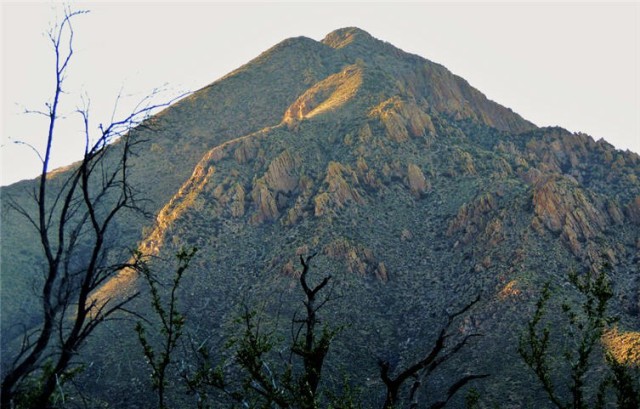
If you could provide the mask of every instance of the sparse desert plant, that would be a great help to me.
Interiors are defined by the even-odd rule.
[[[183,332],[185,318],[178,308],[177,292],[184,274],[197,250],[195,247],[190,250],[181,249],[177,254],[178,266],[172,281],[169,298],[165,305],[161,296],[157,279],[152,273],[146,262],[138,263],[138,270],[150,288],[151,302],[152,308],[159,319],[157,334],[150,338],[147,326],[139,321],[135,328],[147,362],[152,369],[151,374],[152,387],[157,393],[159,409],[166,409],[165,391],[168,383],[167,376],[167,370],[172,361],[173,353]],[[152,338],[161,338],[159,342]]]
[[[605,329],[615,322],[615,318],[610,316],[607,310],[608,304],[613,295],[610,282],[607,276],[608,266],[604,265],[597,270],[590,269],[584,274],[571,273],[568,278],[582,298],[582,304],[577,308],[568,302],[562,303],[562,313],[566,317],[568,325],[562,329],[566,342],[560,356],[556,356],[557,350],[552,343],[552,331],[549,325],[544,323],[545,316],[549,313],[548,306],[551,296],[550,284],[546,283],[536,304],[535,312],[520,340],[518,351],[524,361],[534,373],[551,403],[560,409],[576,409],[601,408],[613,405],[619,408],[637,408],[640,403],[640,383],[634,370],[616,361],[602,346],[602,339]],[[599,368],[606,369],[599,374],[594,373]],[[609,396],[612,390],[614,397]]]

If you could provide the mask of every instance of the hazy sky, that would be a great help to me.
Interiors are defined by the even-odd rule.
[[[90,9],[91,13],[75,18],[75,53],[69,73],[63,111],[69,114],[54,155],[54,166],[65,165],[76,159],[82,142],[77,119],[72,113],[86,94],[90,100],[94,127],[109,120],[119,91],[129,96],[120,106],[122,113],[155,87],[165,85],[173,93],[201,88],[241,65],[285,38],[302,35],[318,40],[337,28],[356,25],[378,38],[443,65],[489,97],[540,126],[557,125],[605,139],[617,147],[640,152],[640,4],[635,1],[623,3],[558,2],[412,2],[314,2],[236,2],[231,3],[209,2],[76,2],[73,7]],[[2,2],[2,185],[39,174],[38,157],[28,147],[12,143],[21,140],[40,147],[47,129],[46,120],[21,113],[26,109],[43,109],[53,90],[53,53],[44,33],[62,9],[59,2]]]

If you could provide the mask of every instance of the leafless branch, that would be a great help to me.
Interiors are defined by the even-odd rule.
[[[53,363],[52,370],[47,372],[35,401],[36,406],[45,407],[61,376],[66,371],[79,348],[98,325],[108,319],[133,299],[137,293],[118,301],[109,299],[98,302],[91,295],[98,286],[122,269],[134,267],[131,263],[109,263],[107,257],[110,247],[108,235],[118,215],[127,210],[138,210],[135,192],[128,179],[129,160],[133,150],[143,140],[134,140],[133,128],[142,125],[153,112],[170,104],[181,96],[164,103],[154,103],[158,90],[144,97],[130,114],[101,127],[96,139],[92,138],[89,113],[90,103],[88,98],[82,98],[83,106],[76,110],[82,117],[85,147],[83,159],[65,174],[61,183],[50,186],[48,174],[56,134],[60,100],[65,95],[64,84],[74,52],[74,38],[73,19],[87,11],[73,11],[67,8],[61,22],[50,30],[49,37],[55,56],[55,87],[51,101],[45,103],[46,111],[30,111],[48,117],[49,122],[42,154],[31,145],[25,144],[37,153],[42,163],[42,171],[32,195],[37,209],[37,215],[12,200],[9,206],[26,219],[37,232],[45,262],[44,281],[39,291],[42,305],[41,323],[33,330],[25,330],[21,349],[2,380],[1,407],[11,407],[21,385],[29,376],[40,371],[46,357]],[[119,137],[119,143],[111,145]]]
[[[15,144],[25,146],[33,151],[38,157],[41,163],[45,160],[43,158],[42,156],[38,150],[31,144],[23,141],[14,141]]]
[[[396,376],[392,378],[390,362],[383,360],[379,360],[381,378],[387,389],[386,397],[383,409],[389,409],[398,404],[400,389],[409,378],[414,378],[415,380],[409,392],[409,398],[413,406],[417,405],[417,391],[424,384],[424,380],[438,367],[460,351],[470,339],[481,335],[476,333],[468,334],[451,347],[447,347],[447,340],[451,337],[450,328],[456,319],[470,310],[481,299],[479,294],[475,299],[456,312],[448,315],[447,321],[440,331],[436,340],[431,349],[422,359],[406,368]],[[471,380],[486,376],[487,375],[472,375],[461,378],[449,390],[450,394],[444,402],[445,404],[455,392]]]

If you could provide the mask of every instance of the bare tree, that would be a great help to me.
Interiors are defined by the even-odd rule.
[[[281,360],[274,362],[270,359],[275,345],[274,335],[261,329],[260,320],[256,318],[256,313],[246,308],[239,321],[245,326],[242,336],[230,340],[228,344],[234,347],[233,360],[227,368],[218,367],[214,369],[206,349],[199,348],[198,353],[204,358],[197,370],[192,376],[185,376],[188,387],[202,399],[201,405],[205,406],[208,398],[207,388],[211,387],[222,392],[225,398],[244,407],[265,407],[313,409],[320,407],[320,398],[322,394],[319,389],[323,366],[333,338],[341,331],[341,327],[333,329],[324,324],[319,332],[318,327],[321,322],[317,312],[332,300],[330,294],[321,298],[317,295],[326,288],[331,279],[330,275],[326,276],[316,285],[310,284],[309,275],[310,263],[316,253],[306,257],[300,256],[302,270],[299,281],[305,296],[303,303],[305,307],[305,314],[299,318],[294,314],[291,321],[291,345],[284,349],[289,349],[289,354],[278,354]],[[225,373],[225,369],[230,369],[229,373]]]
[[[212,387],[223,392],[223,398],[236,403],[243,407],[265,407],[315,409],[322,407],[339,408],[361,408],[358,392],[354,393],[347,381],[337,387],[343,394],[336,393],[335,386],[328,382],[322,388],[323,367],[333,340],[345,328],[341,325],[332,329],[321,321],[318,313],[328,302],[332,301],[330,283],[333,276],[327,275],[314,285],[309,282],[309,271],[315,253],[306,257],[300,256],[301,272],[299,282],[305,296],[303,303],[306,311],[301,317],[293,316],[291,323],[291,345],[285,348],[290,351],[288,358],[278,354],[284,363],[270,362],[275,346],[274,335],[263,330],[255,313],[246,309],[240,320],[244,328],[243,336],[231,340],[229,344],[235,348],[232,362],[223,362],[216,367],[213,363],[206,348],[199,347],[198,352],[203,359],[195,373],[184,377],[192,393],[199,395],[202,407],[206,407],[208,396],[207,388]],[[430,349],[416,362],[393,376],[391,365],[388,361],[380,360],[380,375],[386,389],[386,394],[382,409],[427,407],[431,409],[443,409],[455,394],[472,381],[490,376],[486,374],[468,374],[459,376],[443,394],[444,398],[419,407],[418,392],[433,372],[459,353],[471,340],[482,335],[473,331],[459,335],[452,327],[480,300],[479,296],[458,311],[447,316],[447,320]],[[321,297],[319,293],[328,288],[330,292]],[[406,388],[407,395],[400,396]],[[238,379],[242,387],[237,388]]]
[[[123,119],[112,119],[108,125],[100,125],[96,134],[91,130],[88,103],[76,111],[82,119],[85,148],[83,158],[68,171],[61,174],[62,181],[53,185],[48,174],[58,122],[60,118],[60,101],[65,95],[64,84],[74,52],[73,43],[74,37],[73,20],[87,11],[74,11],[66,8],[63,19],[48,33],[55,55],[55,88],[51,102],[45,103],[46,111],[27,111],[46,116],[48,120],[45,148],[39,155],[42,162],[42,171],[32,195],[37,211],[33,212],[14,201],[10,205],[36,230],[45,262],[43,284],[38,289],[42,307],[39,326],[25,331],[20,347],[11,363],[3,372],[0,404],[3,408],[26,407],[49,408],[52,395],[71,373],[72,361],[87,338],[98,326],[138,294],[119,299],[98,299],[91,296],[100,285],[123,269],[135,266],[138,261],[135,257],[123,262],[111,260],[108,253],[113,244],[109,240],[116,218],[126,211],[141,211],[135,192],[129,182],[129,169],[134,147],[143,141],[136,137],[136,130],[147,125],[149,115],[174,101],[158,104],[153,103],[157,90],[147,96]]]
[[[449,341],[452,336],[450,329],[456,319],[464,314],[479,301],[479,296],[476,299],[458,311],[448,316],[447,323],[440,331],[434,344],[428,353],[421,359],[398,373],[395,377],[391,376],[390,362],[383,360],[379,360],[380,376],[386,387],[386,396],[383,408],[390,409],[397,407],[401,400],[400,396],[400,388],[409,380],[414,379],[409,391],[408,400],[411,409],[418,408],[418,391],[424,383],[426,378],[437,368],[459,352],[471,339],[482,335],[474,332],[465,335],[449,346]],[[471,381],[487,377],[487,374],[472,374],[462,376],[450,386],[444,400],[436,401],[428,408],[435,409],[444,407],[451,398],[463,387]]]
[[[304,326],[304,340],[298,340],[302,326],[296,335],[292,348],[292,352],[302,358],[304,366],[304,371],[300,384],[300,395],[308,407],[314,407],[317,399],[317,391],[321,376],[324,360],[328,352],[331,341],[336,333],[325,328],[319,338],[315,328],[319,321],[316,313],[330,298],[325,298],[320,304],[316,306],[316,295],[329,283],[331,276],[327,276],[317,285],[312,288],[308,286],[307,277],[310,261],[317,254],[313,253],[305,259],[300,255],[300,262],[303,268],[300,278],[300,282],[306,297],[304,303],[306,311],[306,317],[301,320],[295,320]]]

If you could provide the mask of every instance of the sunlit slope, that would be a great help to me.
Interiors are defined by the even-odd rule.
[[[119,239],[116,245],[120,257],[126,257],[127,249],[133,249],[144,236],[143,229],[151,227],[154,215],[160,211],[192,173],[195,166],[205,152],[221,143],[252,132],[279,121],[290,103],[307,88],[313,77],[309,72],[317,72],[321,77],[328,74],[333,66],[327,54],[331,49],[310,39],[298,38],[284,41],[218,81],[198,91],[157,115],[137,131],[137,138],[143,142],[135,149],[136,155],[130,159],[130,182],[141,199],[139,203],[152,217],[148,217],[132,212],[117,221],[114,233]],[[10,208],[10,198],[19,205],[35,212],[32,197],[36,180],[20,182],[1,189],[2,244],[0,250],[0,260],[3,343],[22,330],[15,323],[33,323],[40,305],[39,300],[32,294],[42,276],[42,260],[38,237],[32,226],[25,219]],[[60,188],[68,172],[58,172],[51,178],[50,193]]]

